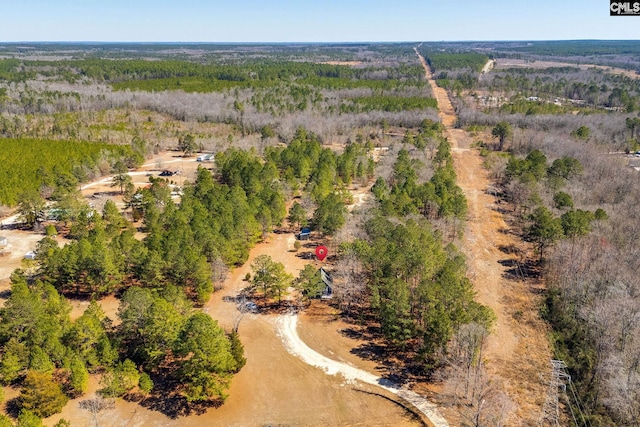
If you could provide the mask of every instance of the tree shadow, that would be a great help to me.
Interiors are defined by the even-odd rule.
[[[374,343],[366,343],[354,348],[350,352],[355,355],[365,360],[369,360],[384,364],[388,363],[387,354],[387,350],[386,346]]]
[[[511,254],[520,255],[524,252],[514,244],[510,244],[508,245],[499,245],[498,248],[500,251],[506,254]]]
[[[102,191],[93,193],[93,198],[96,198],[104,196],[108,196],[110,197],[117,196],[121,195],[120,191],[116,190],[111,190],[113,191]]]
[[[174,381],[167,381],[154,378],[154,389],[151,395],[145,396],[138,393],[130,393],[125,396],[124,400],[137,403],[147,409],[159,412],[172,419],[194,415],[201,415],[211,408],[218,408],[225,402],[221,399],[216,399],[197,402],[190,402],[176,390],[178,384]]]
[[[515,259],[504,259],[499,261],[498,261],[502,266],[507,267],[502,276],[504,278],[508,280],[522,280],[535,279],[540,277],[541,273],[540,267],[538,262],[530,259],[525,260],[521,262]]]
[[[339,331],[340,333],[348,338],[359,340],[364,339],[364,334],[362,330],[351,327],[350,328],[346,328]]]
[[[417,421],[421,422],[423,426],[431,426],[423,418],[422,414],[410,405],[404,404],[401,400],[397,400],[384,395],[380,393],[373,392],[360,389],[356,388],[352,388],[354,391],[369,395],[376,396],[386,400],[400,407],[406,411],[410,414],[413,421]],[[381,381],[379,385],[385,385]]]
[[[200,402],[188,402],[184,396],[174,394],[166,395],[157,393],[139,401],[140,405],[148,409],[159,412],[172,419],[194,415],[201,415],[211,408],[219,408],[223,403],[222,399]],[[128,398],[124,400],[130,400]]]
[[[400,351],[396,348],[385,343],[382,336],[382,329],[378,326],[355,326],[345,328],[339,331],[344,336],[356,340],[365,342],[351,349],[350,353],[355,355],[364,360],[372,361],[376,363],[378,372],[381,377],[380,384],[388,387],[397,388],[408,382],[413,377],[422,373],[415,372],[415,362],[412,357],[412,353]]]
[[[296,254],[296,257],[303,259],[305,259],[312,260],[316,258],[316,256],[314,252],[305,251],[301,251]]]
[[[279,314],[281,315],[299,311],[300,306],[295,301],[287,300],[283,299],[280,303],[276,300],[266,300],[263,298],[255,298],[250,301],[257,301],[257,310],[253,313],[268,314]]]
[[[0,230],[27,230],[22,222],[15,222],[10,224],[6,224],[2,223],[0,227]]]
[[[404,361],[401,363],[395,363],[387,369],[392,369],[392,372],[388,372],[382,375],[378,382],[379,384],[389,388],[399,389],[411,382],[411,379],[416,375],[411,373],[410,365],[410,361]]]
[[[15,419],[17,419],[18,416],[21,409],[20,406],[19,397],[16,397],[5,402],[5,410],[7,414],[11,417]]]
[[[509,215],[513,213],[511,209],[504,207],[495,205],[491,207],[491,209],[503,215]]]

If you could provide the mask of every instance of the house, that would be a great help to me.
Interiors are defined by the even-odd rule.
[[[24,259],[33,260],[37,259],[36,258],[36,253],[33,251],[29,251],[24,255]]]
[[[4,236],[0,236],[0,247],[4,247],[8,245],[8,239],[5,237]]]
[[[322,268],[320,269],[321,277],[321,278],[325,285],[325,287],[322,293],[321,298],[322,299],[331,299],[333,296],[333,290],[332,288],[333,284],[333,280],[328,272]]]

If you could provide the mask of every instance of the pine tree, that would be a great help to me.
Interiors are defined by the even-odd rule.
[[[33,412],[36,416],[46,418],[56,413],[60,412],[69,399],[63,392],[59,384],[54,381],[51,374],[30,370],[26,375],[19,399],[21,408]]]
[[[246,363],[246,359],[244,356],[244,348],[242,342],[240,341],[238,332],[234,330],[229,334],[229,338],[231,346],[231,353],[233,357],[236,362],[235,372],[239,372]]]

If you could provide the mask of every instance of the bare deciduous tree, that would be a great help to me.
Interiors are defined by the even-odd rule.
[[[222,288],[223,284],[226,279],[229,272],[229,268],[224,262],[221,257],[217,257],[210,262],[212,275],[211,277],[214,285],[214,290],[218,290]]]
[[[509,416],[515,408],[514,404],[501,390],[503,389],[496,379],[490,378],[484,367],[482,352],[488,333],[484,327],[478,324],[473,323],[461,326],[450,342],[446,358],[448,365],[445,371],[446,378],[445,385],[445,391],[459,408],[461,418],[463,426],[484,427],[501,427],[506,425]]]
[[[95,397],[81,401],[79,404],[80,408],[89,412],[94,427],[100,427],[100,413],[107,410],[115,408],[115,399],[106,399],[100,396],[95,396]]]

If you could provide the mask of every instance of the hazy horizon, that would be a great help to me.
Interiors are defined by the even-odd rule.
[[[120,41],[110,40],[34,40],[0,41],[0,45],[13,45],[22,43],[29,44],[67,44],[71,45],[94,44],[116,44],[169,45],[321,45],[394,44],[419,43],[525,43],[529,42],[533,43],[538,42],[640,42],[640,35],[638,39],[535,39],[497,39],[493,40],[485,39],[436,40],[396,40],[392,41],[376,40],[365,40],[355,41],[351,40],[335,41],[189,41],[185,40],[169,41],[156,41],[124,40]]]
[[[229,4],[199,0],[151,0],[99,2],[95,4],[82,0],[24,0],[3,5],[4,22],[0,30],[0,43],[59,42],[156,43],[170,42],[189,43],[317,43],[438,41],[540,41],[563,40],[640,40],[640,17],[609,17],[609,5],[601,0],[567,0],[563,2],[544,0],[535,3],[519,2],[515,4],[501,0],[474,1],[462,0],[453,5],[448,2],[429,0],[403,0],[392,2],[377,0],[327,0],[323,2],[277,0],[267,5],[256,0],[238,0]]]

